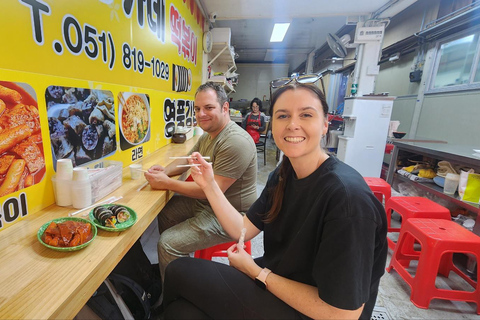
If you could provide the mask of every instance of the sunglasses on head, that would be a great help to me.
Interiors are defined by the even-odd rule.
[[[321,79],[322,86],[322,90],[325,94],[325,90],[323,80],[321,73],[317,74],[307,74],[295,76],[290,78],[286,77],[275,79],[270,82],[270,102],[272,99],[272,89],[277,89],[287,85],[293,82],[295,82],[303,84],[309,84],[314,83]]]

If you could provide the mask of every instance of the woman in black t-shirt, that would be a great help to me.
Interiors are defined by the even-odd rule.
[[[193,153],[190,162],[199,165],[192,168],[192,177],[202,187],[221,225],[231,237],[240,241],[228,249],[229,266],[207,260],[186,258],[175,260],[167,267],[164,298],[165,318],[218,319],[234,318],[253,319],[266,319],[353,318],[370,319],[377,295],[380,278],[384,272],[387,251],[386,236],[387,228],[385,211],[357,171],[325,153],[319,144],[328,130],[327,115],[328,108],[323,94],[316,86],[292,81],[274,92],[271,105],[272,131],[276,144],[285,154],[282,163],[271,175],[260,197],[243,216],[232,207],[214,181],[212,167],[197,153]],[[265,256],[255,260],[243,249],[243,242],[257,236],[263,230]]]

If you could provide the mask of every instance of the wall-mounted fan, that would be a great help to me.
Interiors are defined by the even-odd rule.
[[[338,36],[329,33],[327,37],[327,42],[330,48],[339,58],[343,58],[346,57],[347,53],[347,48],[350,47],[349,42],[352,38],[347,34],[346,34],[340,38],[338,38]]]

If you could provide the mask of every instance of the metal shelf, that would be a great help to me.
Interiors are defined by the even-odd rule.
[[[407,178],[397,173],[393,176],[400,181],[409,183],[420,189],[431,193],[441,198],[449,201],[469,211],[477,212],[479,208],[479,205],[462,201],[458,198],[459,196],[457,192],[453,195],[450,195],[443,193],[443,189],[435,184],[431,183],[423,183],[414,181]]]

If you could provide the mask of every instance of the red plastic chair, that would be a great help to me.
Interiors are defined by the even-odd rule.
[[[227,257],[227,249],[237,242],[226,242],[228,243],[224,243],[207,248],[206,249],[198,250],[194,253],[194,257],[203,259],[207,260],[211,260],[213,256],[214,257]],[[251,241],[247,241],[243,244],[245,244],[245,251],[251,255]]]
[[[389,198],[390,200],[391,194],[391,186],[384,179],[373,177],[364,177],[364,179],[374,194],[382,204],[385,200],[385,204]]]
[[[477,314],[480,314],[480,289],[477,282],[471,279],[453,264],[453,253],[469,253],[476,256],[477,261],[480,261],[480,237],[452,221],[440,219],[412,218],[404,221],[398,242],[391,259],[387,272],[389,272],[394,268],[411,289],[410,299],[414,305],[420,308],[428,309],[431,299],[439,299],[472,302],[477,303]],[[448,278],[450,271],[455,272],[475,289],[473,291],[451,290],[437,288],[435,282],[438,272]],[[411,260],[419,260],[414,277],[407,269]],[[421,245],[421,251],[415,251],[412,244],[416,241]],[[477,274],[480,274],[480,268],[477,263]]]
[[[391,228],[391,214],[393,210],[402,216],[402,223],[411,218],[429,218],[451,220],[450,210],[426,198],[420,197],[392,197],[386,202],[385,209],[387,215],[388,231],[391,233],[396,232],[396,233],[400,232],[401,228]],[[395,247],[395,242],[387,237],[388,244],[389,248],[393,250]]]

